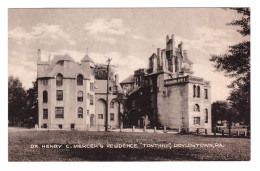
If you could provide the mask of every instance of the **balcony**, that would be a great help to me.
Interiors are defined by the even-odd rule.
[[[186,77],[181,77],[165,80],[164,81],[164,85],[167,86],[176,84],[187,83],[189,82],[189,76],[184,76]]]

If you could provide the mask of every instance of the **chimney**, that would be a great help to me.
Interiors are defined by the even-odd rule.
[[[157,48],[157,52],[158,60],[156,61],[158,61],[157,65],[160,66],[161,66],[161,49],[159,48]]]
[[[115,82],[118,87],[119,84],[119,75],[117,74],[115,74]]]
[[[174,57],[175,55],[175,37],[172,33],[171,37],[172,41],[172,49],[171,47],[172,51]]]
[[[169,40],[169,36],[167,34],[166,38],[166,42],[167,44]]]
[[[183,55],[183,42],[180,42],[179,47],[181,55]]]
[[[49,53],[48,63],[50,63],[50,59],[51,55]]]
[[[41,49],[38,49],[37,53],[38,55],[37,62],[41,62]]]

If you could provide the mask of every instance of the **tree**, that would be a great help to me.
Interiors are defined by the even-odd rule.
[[[8,79],[8,118],[9,122],[15,123],[15,124],[19,122],[23,122],[26,114],[26,92],[22,85],[21,81],[17,78],[12,77],[14,76],[9,76]]]
[[[223,120],[226,120],[228,105],[226,101],[216,101],[218,102],[214,102],[212,105],[212,124],[215,125],[217,124],[217,121],[221,121],[222,124]]]
[[[235,79],[228,87],[232,89],[230,95],[228,99],[233,108],[235,108],[238,112],[238,118],[242,121],[247,125],[250,125],[250,41],[245,41],[229,47],[228,52],[222,55],[211,55],[210,61],[214,62],[214,65],[217,71],[225,71],[225,76],[230,77]],[[243,15],[240,20],[235,20],[226,25],[237,26],[239,27],[237,31],[243,36],[246,37],[250,36],[250,8],[231,8],[232,10],[236,10],[238,13]]]
[[[33,87],[28,89],[27,91],[27,95],[26,99],[27,103],[27,108],[26,112],[27,114],[27,118],[29,122],[29,125],[33,125],[38,123],[38,87],[37,80],[32,82],[33,86]]]
[[[95,75],[95,79],[102,80],[107,80],[107,65],[101,64],[96,64],[94,70]],[[111,65],[110,64],[109,71],[110,79],[112,78],[113,80],[113,76],[115,72],[115,66]]]

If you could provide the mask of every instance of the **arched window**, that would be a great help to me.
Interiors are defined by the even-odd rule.
[[[43,91],[43,103],[47,103],[48,101],[48,93],[45,89],[45,91]]]
[[[193,97],[196,97],[196,85],[194,85],[193,88]]]
[[[82,91],[78,91],[77,98],[78,101],[83,101],[83,92]]]
[[[110,108],[114,108],[115,101],[113,99],[110,103]]]
[[[209,110],[205,109],[205,123],[208,123],[208,111]]]
[[[200,95],[200,86],[197,86],[197,96],[199,99]]]
[[[58,86],[62,86],[63,84],[62,80],[63,78],[62,74],[58,74],[56,77],[56,85]]]
[[[81,74],[77,76],[77,85],[83,85],[83,76]]]
[[[196,112],[200,112],[200,108],[198,104],[195,104],[194,107],[194,111]]]
[[[78,110],[78,118],[83,118],[83,108],[79,107]]]

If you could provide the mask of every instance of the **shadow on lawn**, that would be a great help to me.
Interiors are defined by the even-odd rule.
[[[111,149],[106,148],[102,149],[66,149],[68,150],[61,152],[63,153],[63,157],[70,160],[71,159],[76,159],[76,160],[80,159],[84,161],[157,161],[174,160],[178,161],[189,160],[196,161],[200,160],[198,157],[200,153],[200,152],[196,150],[178,149]]]

